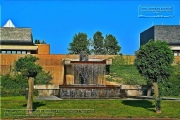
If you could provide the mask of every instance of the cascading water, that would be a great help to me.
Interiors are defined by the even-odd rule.
[[[74,80],[75,84],[94,84],[98,85],[98,78],[102,80],[100,81],[103,81],[105,73],[105,65],[103,64],[73,64],[74,72]]]
[[[64,85],[60,86],[60,97],[63,98],[69,98],[73,99],[80,98],[118,98],[121,96],[120,91],[120,86],[113,86],[111,85],[107,86],[103,84],[105,77],[104,79],[106,72],[106,61],[104,60],[88,60],[88,56],[85,52],[81,52],[80,54],[79,61],[71,61],[71,65],[73,70],[74,80],[74,85]]]

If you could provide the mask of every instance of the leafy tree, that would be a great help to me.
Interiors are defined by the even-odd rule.
[[[104,37],[103,37],[101,32],[98,31],[94,34],[93,39],[93,45],[94,49],[93,50],[94,54],[102,55],[105,54],[104,47]]]
[[[40,40],[37,40],[36,38],[35,43],[36,44],[40,44]]]
[[[82,51],[84,51],[89,54],[90,53],[89,48],[90,43],[89,42],[87,34],[80,32],[79,33],[74,35],[73,40],[69,45],[71,47],[69,48],[68,49],[71,55],[72,54],[78,54]]]
[[[41,40],[36,39],[35,42],[35,44],[46,44],[45,40],[39,41]]]
[[[24,76],[28,78],[28,96],[27,107],[26,114],[31,114],[33,109],[33,95],[34,83],[34,79],[37,75],[39,71],[40,72],[42,69],[42,67],[34,63],[39,59],[33,56],[26,56],[23,58],[17,59],[19,60],[15,62],[15,71],[16,71]]]
[[[113,55],[117,55],[121,48],[118,44],[118,42],[114,36],[110,34],[108,35],[106,35],[105,40],[104,46],[106,54]]]
[[[168,46],[166,42],[162,41],[154,41],[150,40],[149,42],[144,45],[140,47],[140,49],[136,54],[135,64],[141,75],[145,77],[147,81],[151,81],[153,85],[154,89],[154,93],[156,106],[156,111],[157,113],[161,113],[160,96],[159,94],[158,83],[162,81],[167,80],[170,75],[171,71],[171,65],[173,61],[174,57],[172,52]]]

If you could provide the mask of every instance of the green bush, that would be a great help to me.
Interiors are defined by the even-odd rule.
[[[2,75],[1,78],[1,95],[4,96],[24,96],[26,93],[26,88],[28,88],[28,81],[27,77],[25,77],[20,74],[13,74],[15,75],[5,74],[7,75]],[[35,79],[35,84],[50,84],[50,79],[51,81],[52,77],[50,73],[51,72],[47,72],[43,71],[39,73]],[[35,91],[35,95],[37,95],[37,91]]]
[[[25,95],[25,89],[28,87],[27,82],[27,78],[26,78],[21,75],[14,75],[13,77],[8,74],[4,75],[2,75],[1,78],[1,95],[4,96],[16,96]]]
[[[173,66],[173,71],[170,76],[169,79],[169,80],[162,82],[164,83],[159,83],[159,86],[161,87],[159,87],[161,95],[164,96],[180,96],[180,64]]]

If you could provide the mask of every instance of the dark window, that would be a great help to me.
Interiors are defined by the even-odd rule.
[[[109,75],[110,73],[110,65],[106,65],[106,75]]]

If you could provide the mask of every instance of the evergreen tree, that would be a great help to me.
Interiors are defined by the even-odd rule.
[[[101,32],[98,31],[94,34],[93,39],[93,45],[94,49],[93,50],[94,54],[101,55],[105,54],[104,47],[104,37],[103,37]]]
[[[106,54],[111,55],[117,55],[119,52],[121,48],[118,44],[118,42],[114,36],[110,34],[108,35],[106,35],[105,40],[104,46],[105,52]]]
[[[74,35],[73,40],[70,44],[69,43],[70,48],[68,48],[70,54],[80,54],[81,51],[85,51],[86,53],[90,54],[90,52],[89,48],[90,42],[89,42],[87,34],[80,32],[79,33]]]

